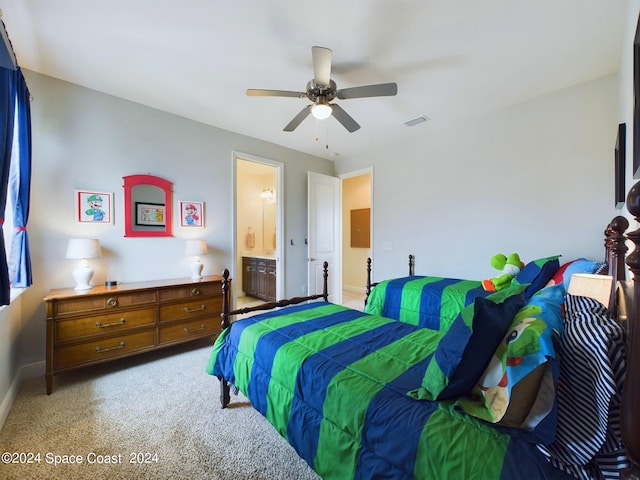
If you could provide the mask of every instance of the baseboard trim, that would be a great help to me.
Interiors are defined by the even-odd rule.
[[[363,294],[367,293],[366,292],[366,288],[362,287],[343,285],[343,290],[346,291],[354,293]]]
[[[0,405],[0,429],[2,428],[6,420],[17,395],[20,387],[24,380],[34,378],[45,373],[45,362],[41,361],[26,365],[21,366],[13,380]]]

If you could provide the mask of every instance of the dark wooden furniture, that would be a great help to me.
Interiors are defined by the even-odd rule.
[[[323,293],[301,297],[297,297],[270,302],[250,307],[246,307],[230,311],[230,298],[231,280],[229,270],[225,268],[222,278],[222,311],[221,315],[222,319],[221,324],[223,330],[231,325],[231,317],[235,315],[241,315],[253,312],[272,309],[301,303],[307,301],[321,299],[328,302],[328,264],[325,260],[323,264]],[[221,390],[220,397],[222,408],[226,408],[230,400],[230,386],[226,380],[222,379],[220,381]]]
[[[217,335],[221,329],[219,319],[222,308],[222,276],[206,276],[202,280],[182,279],[128,283],[111,287],[97,286],[86,292],[80,293],[72,289],[55,289],[50,291],[44,299],[46,306],[46,384],[47,394],[52,394],[53,376],[57,373],[142,353],[177,344]]]
[[[243,270],[242,279],[242,288],[246,295],[266,301],[276,301],[276,260],[260,257],[242,257]]]
[[[633,464],[624,478],[629,479],[640,479],[640,229],[627,233],[627,237],[634,245],[634,250],[626,257],[626,263],[634,276],[632,307],[628,312],[627,323],[627,367],[621,409],[621,424],[623,438],[628,456]],[[635,218],[636,222],[640,222],[640,181],[630,189],[627,198],[627,209]]]

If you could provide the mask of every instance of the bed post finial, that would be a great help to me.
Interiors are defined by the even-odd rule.
[[[616,216],[608,226],[605,232],[605,245],[607,253],[606,261],[610,267],[610,274],[617,280],[622,280],[626,279],[625,263],[619,260],[624,259],[628,249],[626,242],[625,233],[629,226],[629,221],[624,216]]]
[[[328,301],[328,262],[324,260],[323,267],[323,295],[322,295],[325,302]]]
[[[221,319],[222,317],[221,325],[222,329],[227,328],[230,324],[229,314],[230,310],[230,287],[231,279],[229,278],[230,274],[229,270],[225,268],[222,275],[223,278],[222,283],[222,306]]]
[[[626,376],[623,389],[621,411],[621,425],[623,440],[632,466],[627,478],[640,478],[640,411],[637,407],[640,403],[640,331],[638,323],[640,318],[640,228],[627,234],[628,239],[634,243],[634,250],[627,256],[626,263],[633,274],[634,281],[633,296],[633,307],[629,312],[627,323],[627,349]],[[631,187],[627,197],[627,209],[635,218],[640,223],[640,181]]]
[[[626,242],[625,232],[629,226],[629,221],[624,216],[617,216],[610,222],[605,231],[605,259],[608,269],[608,274],[614,277],[614,283],[612,281],[610,301],[608,306],[610,311],[614,316],[618,315],[616,298],[617,282],[626,280],[626,269],[624,260],[628,249]]]
[[[366,283],[365,300],[365,306],[369,295],[370,295],[371,291],[371,279],[372,261],[370,257],[368,257],[367,260],[367,279]]]

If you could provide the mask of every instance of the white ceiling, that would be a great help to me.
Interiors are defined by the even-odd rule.
[[[21,67],[225,129],[334,160],[376,150],[382,143],[409,138],[445,123],[516,103],[618,71],[628,0],[178,0],[2,0],[3,20]],[[246,97],[246,88],[258,88],[302,91],[313,76],[311,54],[313,44],[333,49],[332,78],[339,88],[390,82],[398,83],[398,96],[336,100],[363,128],[350,134],[333,118],[319,122],[310,116],[291,134],[281,130],[309,101],[295,98]],[[402,123],[421,115],[429,116],[430,122],[409,128]]]

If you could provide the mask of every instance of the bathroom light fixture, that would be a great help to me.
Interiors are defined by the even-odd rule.
[[[190,265],[191,273],[191,279],[198,280],[202,278],[203,265],[200,260],[200,256],[206,255],[208,252],[205,240],[187,240],[185,248],[185,256],[194,257]]]
[[[267,199],[269,200],[274,198],[275,194],[273,190],[274,189],[266,188],[264,189],[263,189],[260,195],[260,198]]]
[[[86,260],[101,257],[101,249],[98,239],[69,239],[65,257],[68,259],[81,259],[75,270],[74,268],[73,275],[77,285],[73,288],[77,291],[85,291],[92,288],[90,282],[93,276],[94,271]]]
[[[328,118],[332,113],[332,108],[329,104],[323,103],[318,103],[312,106],[311,112],[313,116],[317,119],[322,120]]]

